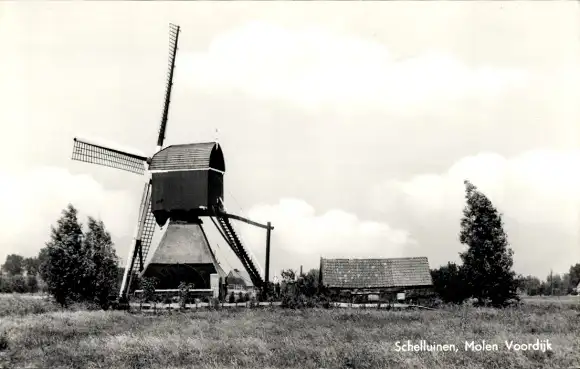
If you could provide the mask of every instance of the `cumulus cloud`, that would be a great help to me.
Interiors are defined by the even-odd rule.
[[[113,236],[118,256],[124,261],[126,257],[137,211],[140,193],[126,190],[109,190],[90,175],[84,174],[73,174],[66,169],[57,167],[40,167],[33,169],[0,173],[0,203],[2,207],[0,218],[3,230],[0,234],[0,261],[12,252],[27,256],[34,256],[49,238],[51,224],[55,223],[68,203],[72,203],[79,211],[80,222],[85,222],[88,215],[102,219]],[[262,222],[271,221],[276,229],[272,232],[273,258],[273,272],[285,267],[301,264],[314,268],[320,257],[391,257],[402,256],[406,247],[411,247],[415,242],[406,231],[394,228],[385,223],[360,219],[354,214],[337,209],[319,213],[305,201],[296,199],[282,199],[276,204],[263,204],[252,207],[247,214],[249,218]],[[265,238],[264,230],[235,222],[247,247],[256,255],[259,263],[263,266]],[[206,229],[225,268],[241,266],[234,256],[216,234],[210,222],[206,222]],[[163,232],[158,231],[154,240],[153,251]]]
[[[313,27],[291,29],[263,22],[253,22],[215,37],[207,50],[201,52],[183,52],[178,59],[180,78],[188,79],[196,89],[218,92],[228,91],[240,92],[262,99],[280,99],[312,107],[322,104],[333,106],[346,103],[350,106],[371,107],[388,107],[402,112],[416,104],[437,104],[445,101],[473,96],[484,98],[497,96],[504,88],[524,81],[526,74],[519,70],[485,67],[471,68],[450,55],[430,50],[411,59],[397,60],[383,44],[347,35],[333,33],[325,29]]]
[[[339,209],[334,209],[319,213],[309,204],[303,200],[291,198],[282,198],[275,204],[262,204],[253,206],[248,212],[248,217],[259,222],[271,221],[275,228],[272,234],[272,244],[277,255],[277,265],[284,267],[301,264],[310,267],[316,267],[320,257],[341,257],[352,258],[375,257],[396,257],[403,256],[407,248],[412,247],[416,243],[405,230],[393,228],[387,223],[370,220],[359,219],[355,214]],[[257,250],[257,254],[263,255],[264,231],[250,227],[239,227],[244,239]],[[279,255],[285,255],[286,260],[279,260]]]
[[[123,237],[135,227],[133,223],[136,218],[139,195],[123,191],[106,189],[90,175],[74,175],[64,168],[54,167],[38,167],[27,170],[0,172],[0,220],[2,232],[0,232],[0,261],[4,261],[6,254],[15,253],[27,256],[35,256],[49,239],[50,225],[55,223],[68,203],[72,203],[79,211],[79,220],[84,223],[88,215],[102,219],[116,242],[118,255],[125,260],[128,247]]]
[[[459,160],[444,173],[422,174],[406,179],[395,179],[387,180],[374,188],[372,195],[375,208],[387,218],[397,216],[399,221],[411,231],[411,235],[418,238],[425,253],[438,263],[457,259],[457,252],[462,249],[457,240],[460,219],[465,201],[463,179],[469,179],[492,200],[494,204],[505,216],[506,229],[515,253],[515,265],[517,270],[524,273],[532,273],[543,277],[552,268],[557,271],[565,271],[571,263],[580,260],[579,228],[580,224],[580,176],[576,169],[580,164],[580,150],[532,150],[513,157],[504,157],[494,153],[482,153]]]

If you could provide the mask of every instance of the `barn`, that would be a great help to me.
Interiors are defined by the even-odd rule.
[[[408,257],[404,258],[366,259],[320,259],[320,285],[325,287],[335,298],[342,300],[373,301],[371,300],[393,301],[405,294],[405,299],[420,299],[431,294],[433,285],[427,257]]]

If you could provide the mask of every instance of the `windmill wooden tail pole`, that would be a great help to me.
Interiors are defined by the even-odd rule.
[[[265,225],[227,212],[223,200],[223,177],[225,173],[225,161],[221,146],[216,142],[192,143],[163,147],[167,125],[180,27],[171,23],[168,71],[162,115],[155,152],[150,156],[93,140],[74,138],[72,159],[127,171],[144,176],[145,181],[139,209],[137,223],[127,260],[118,297],[125,300],[131,287],[131,280],[137,270],[141,276],[155,276],[160,282],[159,289],[176,290],[180,282],[194,283],[197,289],[208,291],[216,277],[223,281],[225,274],[208,242],[203,226],[202,218],[209,218],[249,274],[254,286],[262,288],[268,285],[269,277],[270,237],[273,228],[269,222]],[[250,251],[242,242],[230,219],[238,220],[266,230],[266,270],[263,277],[259,264]],[[154,253],[149,255],[152,239],[157,227],[162,227],[168,223],[167,229]]]

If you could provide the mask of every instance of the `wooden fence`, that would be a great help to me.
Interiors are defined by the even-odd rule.
[[[219,308],[227,309],[228,308],[246,308],[269,307],[280,307],[282,302],[251,302],[226,303],[225,302],[214,305],[206,302],[202,302],[194,304],[186,304],[184,309],[188,310],[207,309],[211,307],[214,309]],[[423,306],[398,303],[393,303],[389,304],[383,303],[372,303],[358,304],[350,303],[330,302],[330,308],[343,308],[366,309],[379,309],[383,310],[394,309],[420,308],[425,309],[431,309]],[[166,303],[150,304],[130,303],[130,306],[138,310],[149,311],[177,310],[181,308],[179,303],[164,304]]]

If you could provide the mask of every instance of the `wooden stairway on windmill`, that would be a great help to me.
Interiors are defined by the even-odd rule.
[[[249,273],[255,285],[262,285],[262,279],[256,261],[252,259],[233,228],[223,207],[223,176],[225,172],[224,156],[220,146],[214,142],[167,146],[151,158],[150,166],[152,190],[151,197],[151,210],[157,223],[162,226],[169,221],[166,231],[156,249],[149,259],[141,275],[145,277],[154,277],[158,279],[157,289],[177,289],[180,282],[193,283],[195,289],[217,289],[216,282],[222,285],[226,276],[210,246],[202,225],[202,217],[216,217],[214,223]]]

